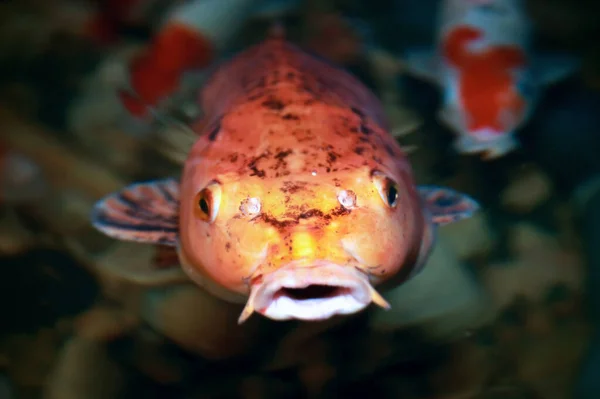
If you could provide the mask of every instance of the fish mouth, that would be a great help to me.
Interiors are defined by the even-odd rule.
[[[346,315],[356,313],[367,307],[371,302],[386,309],[391,307],[371,285],[366,274],[351,266],[344,266],[324,261],[313,262],[308,266],[300,266],[296,263],[288,264],[280,269],[263,276],[251,286],[251,293],[244,309],[238,321],[240,325],[255,312],[274,320],[288,320],[293,319],[309,321],[315,321],[328,319],[336,315]]]

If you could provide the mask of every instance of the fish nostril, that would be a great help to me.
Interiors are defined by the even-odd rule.
[[[259,199],[255,197],[251,197],[244,199],[241,203],[239,208],[240,212],[246,216],[253,216],[258,215],[261,211],[261,203]]]
[[[337,199],[344,208],[348,209],[352,208],[356,206],[356,195],[353,191],[349,190],[343,190],[338,193]]]

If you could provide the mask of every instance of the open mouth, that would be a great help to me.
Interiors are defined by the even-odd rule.
[[[256,312],[275,320],[287,320],[292,319],[317,321],[327,319],[335,315],[345,315],[355,313],[365,308],[372,302],[386,309],[391,307],[370,284],[366,275],[355,268],[350,266],[342,266],[323,261],[319,261],[308,266],[301,267],[293,263],[266,275],[258,282],[252,285],[250,297],[239,319],[240,324],[249,318],[252,313]]]

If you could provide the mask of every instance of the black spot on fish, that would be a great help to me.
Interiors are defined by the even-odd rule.
[[[363,123],[361,123],[360,128],[360,132],[365,135],[368,135],[372,134],[372,130]]]
[[[308,184],[304,182],[284,181],[281,188],[282,193],[293,194],[301,190],[305,189]]]
[[[262,214],[253,219],[255,221],[262,221],[280,230],[299,224],[301,220],[316,219],[315,223],[322,226],[330,223],[333,218],[350,214],[350,210],[346,209],[340,205],[327,214],[318,209],[312,209],[304,210],[298,207],[289,209],[284,215],[285,219],[279,220],[268,214]]]
[[[320,217],[322,218],[328,215],[324,215],[322,211],[317,209],[310,209],[310,210],[303,212],[302,213],[298,215],[298,219],[308,219],[314,217]]]
[[[282,119],[287,120],[298,120],[300,119],[297,115],[289,113],[282,115]]]
[[[260,178],[262,178],[266,175],[265,174],[264,170],[262,170],[258,169],[255,165],[250,165],[252,166],[249,166],[252,173],[251,172],[250,176],[256,176]]]
[[[283,220],[281,221],[267,214],[262,213],[257,217],[254,220],[258,221],[259,220],[272,226],[279,230],[283,230],[289,226],[293,226],[298,224],[298,220]]]
[[[279,151],[275,156],[276,159],[281,160],[285,159],[288,156],[294,151],[290,149],[287,150],[283,151]]]
[[[340,205],[340,206],[334,209],[331,213],[331,214],[333,217],[337,217],[350,214],[352,210],[348,209],[347,209]]]
[[[364,117],[364,115],[362,111],[355,107],[351,107],[351,111],[361,119],[365,118]]]
[[[208,139],[212,142],[215,141],[219,133],[221,128],[221,123],[219,119],[215,124],[215,126],[213,127],[208,135]]]
[[[327,155],[328,156],[328,160],[330,163],[334,163],[337,160],[338,156],[339,155],[332,151],[329,151]]]
[[[260,169],[257,167],[257,163],[262,159],[267,157],[267,153],[264,153],[259,156],[254,158],[248,163],[248,167],[251,171],[250,176],[256,176],[260,178],[264,178],[266,174],[264,170]]]
[[[388,155],[393,156],[395,155],[394,149],[387,143],[385,145],[386,153],[387,151]]]
[[[280,100],[276,98],[269,98],[262,103],[262,106],[275,111],[281,111],[285,106],[285,104]]]

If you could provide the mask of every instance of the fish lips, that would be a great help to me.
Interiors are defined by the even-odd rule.
[[[244,309],[238,321],[241,324],[255,312],[274,320],[288,320],[293,319],[309,321],[325,320],[337,315],[346,315],[356,313],[364,309],[372,302],[388,310],[390,306],[372,286],[367,275],[353,266],[348,265],[344,266],[326,261],[318,260],[307,265],[293,262],[275,271],[265,275],[251,286],[251,293]]]

